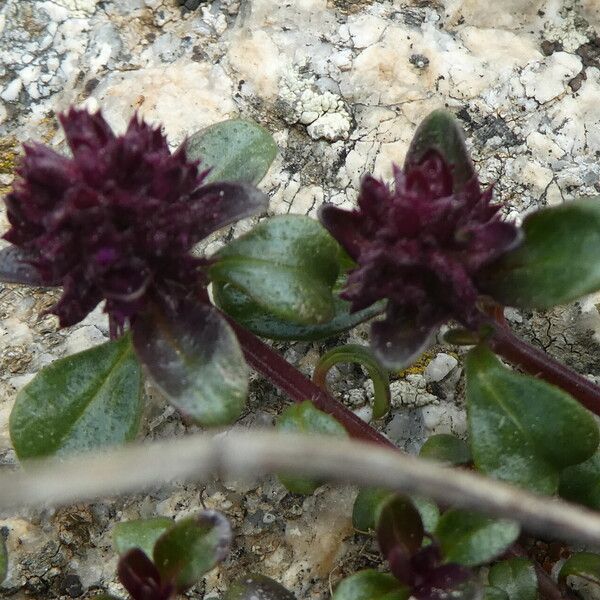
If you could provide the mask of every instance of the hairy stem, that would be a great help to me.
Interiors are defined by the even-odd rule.
[[[311,400],[316,407],[337,419],[346,429],[351,437],[395,448],[394,444],[358,417],[323,389],[307,378],[269,346],[247,330],[225,315],[229,323],[234,330],[240,343],[246,359],[250,366],[267,378],[278,388],[296,402]]]

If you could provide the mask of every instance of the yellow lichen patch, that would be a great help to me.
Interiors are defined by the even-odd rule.
[[[16,139],[12,137],[6,137],[4,138],[0,138],[0,177],[0,195],[7,193],[11,186],[4,183],[5,177],[13,175],[19,159],[19,145]]]
[[[408,375],[415,374],[422,374],[429,363],[437,354],[437,350],[431,349],[426,351],[420,356],[418,360],[409,367],[401,371],[392,374],[393,377],[398,378],[403,378]]]

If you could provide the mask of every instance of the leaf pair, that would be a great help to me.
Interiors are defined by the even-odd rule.
[[[153,379],[173,404],[189,419],[207,425],[218,425],[231,422],[239,416],[244,406],[247,389],[247,368],[234,333],[217,310],[209,306],[190,302],[180,304],[178,313],[162,311],[157,306],[136,319],[132,334],[56,361],[38,373],[35,378],[18,393],[9,421],[10,434],[16,453],[21,460],[55,454],[59,455],[132,440],[137,433],[142,411],[142,371],[138,358],[142,360]]]
[[[117,525],[114,532],[115,545],[121,556],[118,566],[118,575],[121,582],[134,600],[166,600],[186,591],[200,580],[202,576],[213,568],[227,556],[232,538],[231,528],[226,518],[214,511],[205,511],[197,516],[184,519],[174,524],[170,519],[161,518],[128,522]]]

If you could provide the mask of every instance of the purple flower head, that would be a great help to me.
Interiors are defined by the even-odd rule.
[[[119,329],[144,308],[149,300],[158,297],[172,301],[192,295],[206,300],[206,278],[203,268],[208,262],[189,253],[195,244],[220,227],[265,208],[265,196],[248,184],[232,183],[201,184],[209,171],[199,172],[198,162],[187,159],[184,146],[171,154],[164,135],[134,115],[124,135],[116,136],[101,115],[73,109],[59,117],[73,156],[68,158],[39,143],[25,144],[25,155],[18,171],[19,178],[5,200],[11,228],[3,237],[22,250],[47,285],[63,285],[63,296],[49,311],[59,316],[61,326],[73,325],[83,319],[101,300],[106,300],[105,310]]]
[[[350,302],[353,312],[362,309],[381,299],[388,299],[386,318],[374,324],[372,330],[374,347],[381,360],[391,368],[399,368],[409,363],[422,351],[432,333],[446,320],[454,318],[467,325],[473,323],[478,296],[477,275],[480,270],[519,242],[519,231],[514,225],[500,220],[499,205],[491,204],[492,188],[482,191],[475,176],[458,192],[453,192],[452,168],[436,150],[429,150],[418,164],[411,165],[404,172],[394,165],[394,189],[368,175],[362,181],[357,210],[346,211],[327,204],[321,208],[320,217],[323,224],[357,263],[357,268],[352,271],[342,297]]]

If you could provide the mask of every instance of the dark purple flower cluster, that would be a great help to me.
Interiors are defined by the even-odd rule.
[[[7,213],[11,228],[3,237],[20,248],[47,285],[63,285],[63,296],[50,311],[59,317],[61,326],[69,326],[81,320],[103,299],[113,324],[120,328],[154,298],[175,299],[191,295],[206,299],[205,259],[194,257],[190,252],[195,244],[220,227],[261,210],[266,206],[265,196],[247,184],[227,183],[201,185],[208,171],[199,172],[198,161],[188,160],[184,145],[172,154],[163,134],[134,115],[124,135],[116,136],[101,115],[73,109],[60,117],[73,158],[68,158],[39,143],[26,144],[18,179],[6,199]]]
[[[519,231],[514,225],[500,220],[499,206],[491,203],[492,189],[482,191],[476,177],[470,180],[460,192],[453,192],[452,168],[437,151],[430,150],[419,163],[403,171],[394,166],[395,187],[393,191],[383,182],[367,175],[363,180],[358,202],[358,209],[350,212],[328,205],[321,208],[320,217],[323,224],[359,265],[351,273],[342,297],[350,302],[353,312],[362,309],[381,299],[388,299],[386,319],[375,323],[372,330],[374,347],[384,363],[395,369],[405,365],[421,352],[429,337],[443,321],[454,318],[469,326],[473,324],[478,296],[477,275],[480,270],[519,242]]]

